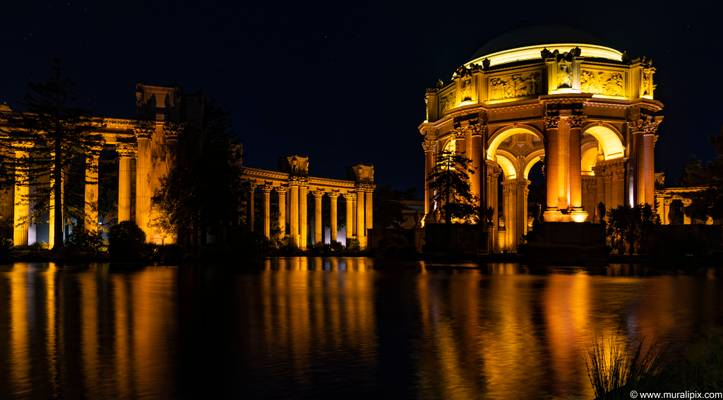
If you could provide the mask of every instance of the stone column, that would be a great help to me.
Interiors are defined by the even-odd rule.
[[[284,239],[286,232],[286,193],[288,189],[287,187],[275,187],[278,194],[278,219],[279,235],[279,239]]]
[[[272,187],[269,185],[264,185],[262,188],[264,200],[264,226],[263,224],[264,235],[267,239],[271,239],[271,226],[270,222],[271,216],[271,199],[270,201]]]
[[[635,149],[635,196],[635,204],[647,204],[654,206],[655,189],[654,168],[654,153],[655,135],[658,127],[663,118],[660,117],[640,117],[642,118],[631,124],[634,131]]]
[[[567,119],[569,127],[569,154],[568,166],[569,171],[568,175],[569,183],[569,206],[571,209],[571,219],[575,222],[583,222],[587,220],[589,210],[584,210],[582,199],[581,151],[581,129],[584,123],[584,116],[574,115]]]
[[[433,212],[432,207],[432,194],[429,188],[429,175],[431,174],[434,167],[434,154],[435,142],[430,140],[425,140],[422,144],[424,152],[425,161],[424,178],[424,209],[425,217],[429,215]]]
[[[486,178],[483,173],[482,167],[484,162],[484,156],[482,146],[482,134],[478,132],[474,132],[470,136],[468,143],[469,154],[468,158],[471,158],[471,166],[474,172],[470,184],[471,193],[478,198],[477,205],[481,205],[482,201],[482,189]]]
[[[290,225],[290,238],[292,245],[299,247],[299,186],[296,184],[290,184],[290,197],[289,201],[290,205],[289,221]]]
[[[518,177],[517,182],[517,237],[520,238],[527,233],[528,211],[528,204],[527,200],[529,191],[528,187],[531,182],[523,177]]]
[[[339,194],[338,192],[329,192],[330,204],[330,232],[331,236],[330,241],[338,241],[338,236],[337,229],[338,225],[337,216],[337,201]]]
[[[247,208],[248,216],[248,224],[250,231],[254,232],[255,228],[255,193],[256,183],[250,183],[249,187],[248,210]]]
[[[644,191],[644,196],[642,196],[643,203],[654,206],[654,200],[655,182],[654,153],[655,135],[652,133],[646,133],[643,135],[642,146],[642,161],[639,165],[643,168],[638,168],[639,180],[643,182],[645,188]]]
[[[492,161],[487,160],[486,163],[488,163],[487,168],[487,197],[486,206],[493,208],[491,230],[489,231],[490,243],[490,251],[495,252],[499,252],[499,244],[497,237],[499,215],[498,194],[498,186],[499,188],[498,178],[500,173]]]
[[[519,234],[519,226],[517,184],[517,180],[504,179],[503,184],[503,196],[504,220],[506,233],[505,238],[505,250],[512,252],[516,251]]]
[[[322,203],[324,192],[319,190],[313,192],[314,200],[314,244],[321,243],[323,242]]]
[[[546,196],[546,209],[543,214],[544,221],[559,221],[561,217],[559,200],[561,181],[563,177],[561,175],[561,162],[560,145],[561,139],[559,133],[560,117],[545,117],[545,124],[546,129],[545,134],[546,143],[545,154],[545,160]]]
[[[118,164],[119,168],[118,177],[118,222],[131,221],[131,194],[132,190],[131,186],[132,172],[131,163],[133,154],[131,148],[119,146],[117,149],[118,157]]]
[[[365,212],[365,196],[363,188],[357,188],[357,194],[356,199],[357,203],[356,214],[356,225],[357,231],[356,235],[358,240],[359,240],[360,248],[366,248],[366,235]]]
[[[300,249],[304,250],[307,249],[308,237],[308,221],[307,217],[308,209],[308,188],[305,184],[300,186],[299,191],[299,199],[300,217],[299,228],[300,226],[299,245]]]
[[[151,188],[151,179],[150,175],[152,167],[151,164],[151,150],[150,135],[145,132],[137,132],[137,139],[136,170],[136,196],[135,219],[136,223],[146,234],[148,241],[153,236],[149,226],[149,219],[151,211],[151,198],[153,194]]]
[[[616,208],[617,206],[624,205],[625,201],[625,161],[621,158],[610,165],[609,169],[610,191],[610,198],[609,207]]]
[[[98,230],[98,212],[99,160],[99,153],[100,149],[94,150],[85,156],[85,162],[84,207],[84,226],[87,233],[96,233]]]
[[[346,204],[346,217],[345,222],[346,240],[348,246],[349,239],[354,238],[354,209],[355,203],[354,199],[356,195],[353,193],[345,193],[344,196]]]
[[[366,229],[373,229],[373,188],[367,188],[365,192],[365,223]]]
[[[64,192],[64,184],[65,174],[61,172],[61,184],[60,182],[61,200],[57,206],[56,205],[54,186],[55,178],[51,171],[51,175],[49,178],[50,191],[49,202],[49,237],[48,239],[49,247],[52,248],[56,245],[55,234],[55,213],[57,209],[62,215],[63,210]],[[64,227],[60,229],[61,233],[64,232]],[[63,222],[63,218],[61,214],[60,218]]]
[[[29,172],[25,162],[21,161],[16,165],[15,170],[14,204],[13,221],[13,246],[24,246],[28,245],[28,235],[29,225],[30,205],[29,196],[30,192],[29,183]],[[29,156],[29,150],[15,150],[15,159],[27,159]]]
[[[351,202],[352,216],[350,224],[351,230],[351,235],[356,238],[357,238],[357,217],[356,219],[357,211],[357,197],[355,193],[354,195],[351,199]]]

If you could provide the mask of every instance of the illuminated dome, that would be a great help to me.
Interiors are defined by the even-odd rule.
[[[491,66],[513,62],[539,59],[541,50],[546,48],[551,51],[557,50],[564,52],[576,47],[581,48],[581,56],[607,59],[618,61],[622,61],[622,53],[608,46],[608,44],[596,37],[585,32],[569,27],[561,25],[540,25],[515,30],[494,38],[476,51],[467,65],[481,63],[485,58],[489,59]]]

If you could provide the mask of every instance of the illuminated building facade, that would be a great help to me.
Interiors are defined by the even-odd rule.
[[[115,150],[118,158],[118,179],[117,222],[134,221],[144,231],[149,242],[159,244],[175,243],[175,233],[165,230],[156,223],[160,211],[152,202],[153,194],[161,188],[162,179],[167,175],[172,164],[178,131],[178,123],[182,117],[180,88],[138,84],[136,88],[136,104],[140,119],[97,118],[98,133],[103,141],[85,157],[86,173],[84,193],[84,226],[87,231],[96,232],[99,228],[98,203],[99,187],[98,166],[101,150]],[[12,224],[14,246],[32,245],[29,235],[31,224],[29,217],[33,206],[28,196],[31,184],[21,175],[27,173],[21,168],[15,168],[15,186],[0,191],[0,221]],[[17,143],[15,154],[3,156],[27,157],[33,150],[33,143]],[[54,200],[51,195],[49,215],[49,247],[54,245]],[[0,133],[5,133],[2,122],[0,117]],[[6,108],[4,112],[13,112]]]
[[[246,206],[247,224],[251,229],[255,229],[256,201],[257,193],[262,192],[262,203],[263,233],[267,239],[283,239],[288,237],[290,244],[303,250],[307,249],[310,244],[337,242],[348,244],[349,239],[357,239],[360,249],[366,249],[368,242],[368,232],[373,226],[373,211],[374,169],[373,165],[357,164],[351,168],[355,180],[344,180],[309,176],[309,157],[294,155],[286,158],[283,172],[246,167],[242,171],[242,180],[246,182],[248,190]],[[345,212],[343,239],[339,233],[340,219],[338,215],[338,206],[340,196],[343,200]],[[328,197],[329,217],[329,233],[325,235],[324,213],[323,205]],[[274,228],[272,237],[272,195],[273,193],[277,212],[273,222]],[[313,207],[310,212],[309,201],[313,196]],[[310,224],[309,214],[313,215],[313,225]],[[314,234],[312,239],[309,234],[310,230]]]
[[[434,220],[438,205],[427,182],[437,154],[443,151],[462,153],[472,161],[471,189],[486,210],[490,206],[494,210],[491,236],[491,251],[516,251],[521,238],[530,228],[527,203],[530,170],[537,162],[543,162],[547,193],[543,215],[544,221],[565,222],[597,221],[596,206],[600,201],[608,208],[624,204],[655,204],[654,148],[663,104],[654,99],[653,67],[647,58],[634,59],[580,32],[560,27],[541,27],[517,31],[494,40],[483,47],[467,62],[455,71],[449,83],[441,83],[426,92],[426,118],[418,128],[424,138],[422,145],[425,157],[425,214],[427,223]]]

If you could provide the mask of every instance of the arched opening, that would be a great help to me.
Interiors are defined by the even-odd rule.
[[[624,155],[625,150],[620,133],[611,126],[599,123],[585,127],[583,131],[581,155],[582,193],[583,208],[589,213],[589,220],[595,223],[599,222],[598,206],[601,202],[607,210],[624,204],[625,182],[625,172]]]
[[[496,219],[493,225],[493,236],[496,240],[495,247],[498,252],[515,252],[528,231],[530,214],[528,210],[528,203],[529,183],[528,176],[534,164],[538,164],[544,153],[543,136],[533,128],[513,126],[499,130],[490,138],[487,154],[490,165],[495,166],[488,171],[489,196],[487,205],[495,210]]]

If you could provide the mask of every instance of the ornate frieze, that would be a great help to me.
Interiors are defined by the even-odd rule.
[[[625,95],[625,90],[624,73],[620,71],[607,71],[586,69],[582,69],[580,77],[580,83],[581,91],[585,93],[601,94],[602,95],[624,97]]]
[[[536,95],[540,93],[541,81],[541,71],[530,71],[530,72],[494,77],[489,77],[489,100],[498,100],[518,98]]]

